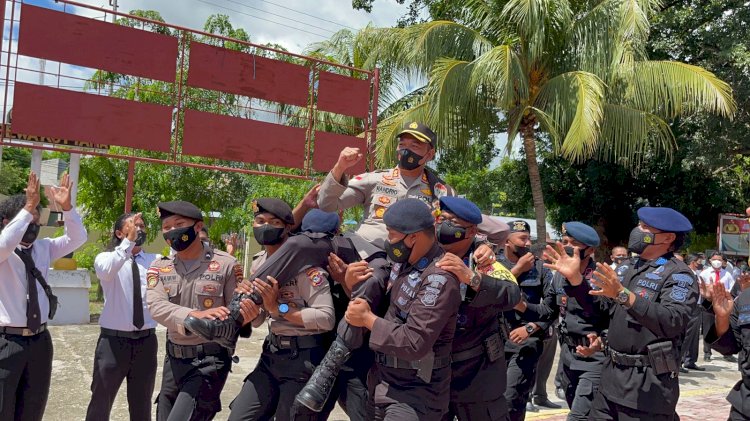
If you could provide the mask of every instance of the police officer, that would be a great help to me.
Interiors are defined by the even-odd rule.
[[[611,307],[609,328],[607,338],[610,357],[605,363],[602,373],[603,381],[595,398],[589,420],[596,420],[670,420],[677,419],[675,409],[679,395],[679,350],[698,297],[698,286],[692,270],[682,261],[674,257],[674,251],[679,250],[692,226],[687,218],[673,209],[664,207],[643,207],[638,210],[639,225],[631,231],[628,246],[629,251],[640,255],[621,264],[616,271],[599,262],[591,281],[596,288],[590,294],[609,298],[617,302]]]
[[[100,319],[101,331],[95,350],[93,376],[91,386],[92,395],[87,411],[86,419],[91,421],[109,419],[112,405],[123,380],[127,378],[127,395],[131,420],[151,420],[151,400],[156,376],[158,341],[155,334],[156,324],[146,306],[146,271],[158,256],[141,250],[146,238],[145,224],[140,213],[127,213],[120,216],[115,222],[108,250],[96,256],[94,266],[105,296],[105,303]]]
[[[456,194],[425,165],[434,158],[437,136],[428,126],[418,122],[407,123],[398,136],[398,164],[395,168],[360,174],[350,179],[343,173],[363,159],[363,155],[358,148],[346,148],[342,150],[337,162],[322,183],[318,197],[318,203],[321,210],[332,212],[349,208],[359,205],[364,205],[363,222],[356,232],[368,241],[382,248],[387,234],[383,218],[384,212],[398,200],[405,197],[420,199],[434,208],[439,197]]]
[[[721,284],[706,285],[701,284],[701,291],[712,308],[715,315],[714,323],[706,333],[706,340],[710,343],[712,348],[725,355],[739,354],[739,365],[742,377],[740,381],[731,389],[727,398],[731,405],[729,421],[750,419],[750,275],[744,274],[737,279],[741,289],[740,295],[735,299],[729,291]]]
[[[256,368],[246,377],[242,389],[230,406],[231,410],[229,420],[235,421],[244,420],[275,419],[281,421],[296,419],[318,420],[320,415],[304,407],[298,408],[294,417],[293,405],[295,396],[304,385],[325,354],[325,334],[334,328],[335,316],[327,273],[321,267],[311,267],[295,275],[294,279],[281,285],[275,278],[269,277],[270,284],[260,280],[253,281],[253,288],[263,297],[263,310],[253,322],[253,327],[258,327],[268,319],[270,332],[263,345],[263,350]],[[253,232],[256,239],[265,249],[254,258],[252,273],[262,264],[266,258],[278,252],[294,224],[291,208],[282,200],[271,198],[261,198],[254,202]],[[337,232],[339,219],[336,214],[312,212],[303,219],[302,229],[329,232]],[[246,292],[251,292],[245,285]]]
[[[167,327],[166,354],[160,393],[157,399],[157,421],[210,420],[221,410],[220,394],[231,367],[233,350],[205,340],[185,328],[184,321],[189,316],[221,319],[227,317],[228,313],[226,306],[231,299],[236,285],[243,279],[242,268],[234,258],[219,250],[212,250],[197,238],[204,221],[201,212],[193,203],[182,201],[160,202],[158,206],[164,239],[175,252],[174,256],[155,260],[147,272],[147,298],[148,306],[154,320]],[[243,300],[243,318],[248,322],[259,314],[259,308],[249,300]]]
[[[376,316],[365,299],[356,297],[349,305],[345,318],[350,325],[367,328],[371,333],[369,345],[377,353],[376,362],[368,378],[370,398],[375,407],[375,420],[439,420],[448,409],[451,376],[450,361],[451,347],[456,328],[456,315],[461,299],[458,280],[453,274],[437,267],[436,263],[445,255],[435,238],[434,218],[428,206],[418,199],[405,198],[390,206],[383,217],[389,233],[385,246],[388,256],[394,263],[389,279],[390,305],[384,318]]]
[[[63,211],[65,222],[65,233],[62,237],[37,239],[40,228],[40,184],[36,174],[30,172],[25,195],[13,195],[0,204],[0,220],[2,227],[0,234],[0,273],[3,279],[0,283],[0,347],[3,351],[0,360],[0,420],[41,420],[45,410],[49,390],[52,367],[53,345],[47,326],[47,320],[53,318],[57,301],[46,281],[51,262],[72,252],[85,243],[87,234],[79,216],[71,202],[72,183],[67,174],[63,175],[59,187],[52,187],[52,199]]]
[[[563,368],[561,383],[569,409],[568,420],[587,420],[594,396],[599,387],[601,372],[605,358],[600,338],[608,327],[610,302],[607,298],[592,295],[591,277],[596,267],[594,256],[595,248],[601,243],[595,228],[580,222],[569,222],[562,225],[562,242],[557,244],[556,250],[549,245],[544,255],[545,259],[555,263],[544,265],[555,272],[552,278],[552,286],[547,290],[543,302],[539,305],[530,304],[526,315],[541,308],[547,319],[552,321],[562,316],[559,328],[559,337],[561,345],[560,363]]]
[[[482,216],[478,207],[469,200],[455,197],[442,197],[440,201],[440,213],[437,219],[436,230],[437,238],[447,253],[436,266],[454,274],[461,283],[460,288],[462,299],[458,312],[456,331],[452,346],[451,361],[452,376],[449,411],[442,420],[450,421],[457,417],[459,421],[472,420],[507,420],[508,409],[503,395],[506,385],[506,368],[503,341],[497,320],[502,311],[510,310],[520,301],[521,293],[514,276],[499,262],[477,269],[473,260],[474,242]]]
[[[525,420],[526,404],[534,384],[537,363],[542,352],[542,340],[550,324],[546,321],[533,321],[525,319],[522,312],[512,310],[504,312],[500,320],[501,327],[507,337],[505,344],[505,355],[507,366],[507,385],[505,396],[509,410],[509,419],[514,420]],[[497,260],[512,272],[517,279],[525,303],[538,304],[544,296],[545,285],[549,283],[552,275],[550,270],[543,267],[543,262],[535,257],[530,251],[530,225],[524,221],[518,220],[509,223],[510,232],[504,248],[498,255]]]

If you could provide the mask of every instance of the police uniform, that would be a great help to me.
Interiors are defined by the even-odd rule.
[[[746,289],[735,299],[733,312],[730,317],[730,327],[720,338],[716,333],[715,322],[706,333],[706,339],[713,349],[725,355],[739,354],[739,365],[742,378],[730,391],[727,399],[731,405],[729,421],[750,419],[750,289]]]
[[[0,358],[0,420],[20,419],[29,420],[42,420],[49,391],[52,367],[53,349],[52,339],[47,329],[47,322],[50,317],[50,302],[44,286],[52,261],[71,253],[86,242],[87,233],[75,208],[63,212],[65,222],[65,235],[55,238],[36,239],[30,248],[23,249],[20,244],[34,216],[23,208],[17,215],[0,216],[0,223],[3,217],[11,220],[0,232],[0,272],[3,278],[0,284],[0,347],[3,351]],[[24,260],[30,258],[40,278],[28,274],[20,253],[26,253]],[[31,287],[36,290],[35,298],[39,313],[27,314],[29,304],[35,299],[28,294]],[[36,319],[39,327],[33,328],[34,322],[29,322],[27,317]]]
[[[597,267],[592,255],[582,273],[583,282],[575,287],[557,271],[552,278],[552,287],[548,289],[543,302],[538,306],[530,305],[529,314],[536,308],[543,308],[542,313],[547,312],[546,320],[553,321],[562,316],[559,329],[559,339],[561,344],[560,363],[562,367],[561,385],[569,408],[568,420],[587,420],[594,396],[598,390],[605,356],[601,350],[588,357],[584,357],[576,353],[576,346],[588,347],[591,343],[587,336],[592,333],[601,337],[609,326],[609,310],[612,303],[609,299],[588,294],[592,290],[591,277]],[[579,222],[570,222],[563,225],[563,234],[573,238],[589,247],[597,247],[600,242],[597,232],[591,227]]]
[[[342,180],[336,180],[330,171],[321,185],[318,196],[318,204],[321,210],[332,212],[350,208],[361,204],[364,208],[362,225],[357,229],[357,234],[381,248],[388,235],[382,218],[386,210],[398,200],[406,197],[420,199],[435,209],[440,196],[455,196],[454,190],[437,177],[432,171],[426,168],[420,176],[412,180],[404,178],[399,167],[357,175],[349,179],[344,175]],[[398,135],[409,134],[421,141],[435,146],[436,136],[428,127],[420,123],[414,122],[407,125]]]
[[[629,308],[619,303],[611,306],[609,328],[607,337],[609,357],[605,362],[601,377],[608,380],[602,382],[595,398],[589,420],[669,420],[676,419],[675,410],[679,396],[679,350],[699,294],[695,275],[684,262],[669,252],[661,257],[646,261],[636,257],[626,261],[617,268],[616,272],[623,286],[635,295],[635,303]],[[683,233],[692,230],[692,225],[684,216],[669,208],[642,208],[637,211],[641,221],[664,232]]]
[[[327,272],[318,267],[311,267],[295,276],[291,281],[279,286],[278,303],[300,311],[305,326],[299,326],[288,321],[281,316],[277,318],[270,318],[269,325],[270,332],[263,345],[263,350],[256,368],[245,379],[242,389],[230,406],[231,410],[229,421],[268,419],[275,417],[279,421],[308,419],[312,420],[321,419],[319,415],[304,408],[298,408],[293,416],[292,411],[295,396],[304,385],[325,354],[326,337],[325,333],[333,329],[335,321],[334,311]],[[263,264],[267,256],[265,251],[257,255],[253,263],[253,272]],[[262,326],[268,316],[263,310],[260,315],[252,322],[254,327]]]
[[[154,320],[167,327],[167,342],[161,390],[157,398],[157,420],[211,420],[221,409],[220,395],[231,367],[233,350],[208,341],[192,333],[184,327],[184,321],[192,311],[228,306],[237,283],[243,279],[242,268],[233,256],[219,250],[213,250],[202,243],[203,249],[199,258],[191,261],[183,261],[176,255],[155,260],[147,272],[147,298],[148,306]],[[158,204],[163,219],[169,214],[177,214],[196,220],[202,220],[200,210],[190,203],[178,201]]]
[[[158,343],[155,331],[157,323],[152,318],[146,304],[146,293],[147,289],[146,272],[157,256],[140,250],[137,254],[133,254],[135,243],[124,237],[114,250],[101,253],[95,258],[94,266],[105,296],[105,303],[99,322],[101,329],[95,352],[93,375],[91,387],[92,395],[87,411],[86,420],[101,420],[110,418],[111,408],[123,380],[127,378],[128,409],[132,420],[151,419],[151,400],[155,383]]]
[[[452,374],[449,411],[443,417],[443,421],[451,421],[456,417],[459,421],[474,420],[507,420],[508,409],[503,393],[506,387],[506,366],[503,339],[497,321],[502,312],[511,310],[520,300],[521,292],[515,278],[510,271],[498,262],[477,269],[475,273],[479,280],[478,290],[461,283],[462,300],[458,311],[456,329],[451,352],[451,366]],[[449,197],[441,199],[441,210],[449,211],[459,219],[477,225],[482,222],[482,216],[477,206],[465,199]],[[473,243],[462,257],[467,267],[472,267],[472,255],[475,248]]]
[[[537,363],[542,352],[542,341],[550,323],[546,321],[535,321],[540,329],[531,334],[523,344],[517,344],[509,340],[505,342],[505,356],[507,367],[507,386],[504,394],[509,410],[509,419],[514,420],[521,420],[525,419],[526,404],[534,384]],[[522,296],[527,303],[534,304],[540,303],[544,296],[545,286],[549,284],[552,272],[543,267],[541,260],[536,259],[531,269],[521,274],[516,278],[521,290]],[[501,327],[506,337],[513,329],[526,326],[533,320],[527,320],[522,312],[511,310],[503,313],[499,320]],[[516,265],[507,258],[503,249],[497,255],[497,261],[510,270]],[[511,224],[511,232],[529,231],[528,224]]]

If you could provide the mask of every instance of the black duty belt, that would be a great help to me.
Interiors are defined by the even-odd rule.
[[[218,355],[226,351],[226,349],[218,344],[213,342],[197,345],[179,345],[168,341],[167,344],[167,353],[174,358],[183,359],[204,358],[202,357],[213,355]]]
[[[285,336],[269,333],[267,338],[270,344],[279,349],[307,349],[321,347],[324,343],[324,339],[322,334],[299,336]]]
[[[462,351],[451,354],[451,362],[459,362],[469,360],[478,356],[482,355],[486,353],[484,345],[480,344],[467,350]]]
[[[636,367],[647,367],[652,366],[648,355],[636,354],[627,354],[623,353],[610,349],[609,354],[613,363],[623,366]]]
[[[0,327],[0,334],[22,336],[26,337],[30,336],[34,336],[47,330],[47,323],[43,323],[36,331],[34,331],[25,327],[8,327],[6,326]]]
[[[385,367],[403,369],[411,369],[418,370],[420,367],[420,360],[412,361],[381,353],[377,353],[376,361]],[[446,356],[442,357],[435,357],[432,368],[433,370],[443,368],[449,366],[451,363],[451,356]]]
[[[561,341],[565,344],[569,346],[574,348],[578,346],[588,347],[590,344],[589,340],[587,336],[572,334],[565,333],[561,333]]]
[[[133,339],[139,339],[151,336],[155,334],[155,329],[148,329],[132,331],[124,331],[105,328],[101,327],[101,335],[126,338]]]

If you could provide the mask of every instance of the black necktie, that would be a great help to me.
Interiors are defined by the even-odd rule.
[[[27,319],[27,328],[33,331],[38,330],[41,325],[40,311],[37,288],[37,282],[33,273],[27,268],[26,272],[28,289],[27,292],[27,309],[26,313]],[[31,256],[31,248],[26,249],[21,249],[22,256],[19,256],[26,262],[28,259],[33,265],[33,260]]]
[[[137,329],[141,329],[144,325],[143,306],[141,292],[141,284],[139,267],[136,262],[136,258],[135,255],[132,259],[132,269],[133,291],[133,324]]]

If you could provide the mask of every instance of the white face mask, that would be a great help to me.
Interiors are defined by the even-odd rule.
[[[723,263],[722,262],[721,260],[711,260],[711,266],[715,269],[719,269],[721,268]]]

